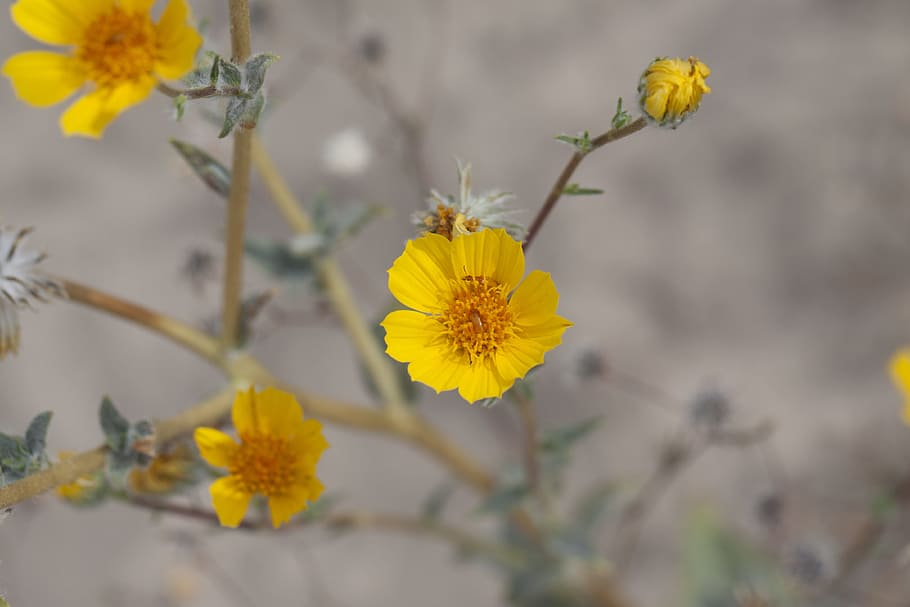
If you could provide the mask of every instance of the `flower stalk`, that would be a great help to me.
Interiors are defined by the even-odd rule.
[[[647,120],[643,117],[639,117],[633,121],[619,128],[612,129],[592,139],[590,149],[585,151],[577,150],[572,155],[555,182],[542,206],[529,228],[523,245],[525,252],[529,248],[546,220],[562,196],[572,176],[585,157],[592,152],[612,142],[634,134],[648,125]]]
[[[328,258],[320,262],[318,270],[321,281],[333,304],[334,309],[350,336],[353,343],[372,378],[386,407],[402,418],[410,416],[405,404],[405,399],[391,365],[356,306],[348,283],[335,260]],[[253,162],[271,195],[274,203],[292,230],[299,234],[312,232],[313,224],[303,206],[293,193],[258,137],[253,136],[252,153]]]
[[[246,210],[248,205],[251,167],[252,130],[242,125],[235,132],[231,173],[232,177],[228,201],[224,288],[222,302],[222,346],[226,349],[231,349],[237,344],[242,292],[243,276],[242,272]],[[248,0],[229,0],[230,25],[232,60],[235,64],[243,64],[251,53],[249,9]]]

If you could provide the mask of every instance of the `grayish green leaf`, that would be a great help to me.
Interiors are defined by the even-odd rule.
[[[202,181],[218,194],[226,198],[229,194],[231,178],[230,171],[221,163],[205,151],[192,144],[171,138],[170,142],[195,173]]]
[[[25,446],[32,456],[44,456],[46,445],[46,437],[50,421],[52,416],[52,412],[46,411],[38,415],[30,422],[25,435]]]
[[[240,120],[246,108],[246,100],[238,97],[231,97],[228,102],[225,112],[224,120],[222,128],[217,138],[223,138],[230,134],[239,120]]]
[[[240,68],[229,61],[219,58],[218,62],[220,65],[217,88],[221,90],[228,88],[240,89],[242,81],[242,74]]]
[[[435,521],[439,519],[455,490],[455,486],[451,483],[443,483],[436,488],[428,495],[421,508],[421,514],[423,518]]]
[[[619,129],[628,124],[631,119],[631,115],[622,107],[623,101],[621,96],[618,99],[615,113],[611,121],[611,125],[613,129]]]
[[[174,98],[174,104],[176,111],[176,119],[178,122],[181,121],[185,113],[187,98],[185,94],[181,94]]]
[[[564,188],[563,193],[564,195],[573,196],[596,195],[603,194],[605,190],[594,188],[585,188],[576,183],[571,183]]]
[[[588,130],[583,132],[583,133],[577,136],[561,135],[556,136],[555,139],[573,146],[579,154],[586,154],[592,150],[592,144]]]
[[[127,441],[127,433],[130,427],[129,423],[119,412],[109,397],[105,396],[102,400],[99,411],[99,415],[100,423],[108,445],[112,451],[120,453],[125,449]]]
[[[262,87],[267,69],[274,63],[278,61],[279,57],[274,54],[257,54],[249,58],[246,62],[244,67],[245,75],[245,90],[249,93],[257,93]]]

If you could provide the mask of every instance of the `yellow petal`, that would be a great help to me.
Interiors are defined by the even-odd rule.
[[[408,242],[403,253],[393,264],[389,271],[389,291],[403,304],[418,311],[431,313],[440,311],[446,302],[450,289],[449,281],[455,277],[451,262],[450,250],[451,244],[445,237],[435,234],[428,234]]]
[[[295,487],[295,490],[286,494],[270,496],[268,501],[273,527],[277,529],[278,527],[287,522],[296,514],[308,508],[309,491],[304,488]]]
[[[231,527],[237,527],[243,519],[252,496],[243,491],[237,480],[230,476],[215,480],[210,487],[210,493],[212,498],[213,506],[222,526]]]
[[[516,324],[523,326],[539,324],[548,320],[555,314],[558,305],[559,295],[549,273],[534,270],[525,278],[512,295],[509,301],[509,307],[512,312]]]
[[[155,85],[155,79],[149,76],[136,81],[122,84],[112,89],[98,89],[82,97],[72,104],[63,114],[60,121],[62,132],[67,136],[80,135],[95,138],[100,138],[108,124],[121,113],[125,110],[148,97]]]
[[[202,44],[202,38],[198,33],[188,22],[190,15],[189,7],[184,0],[170,0],[165,9],[156,27],[157,41],[157,55],[154,69],[157,74],[163,78],[170,79],[178,79],[192,69],[196,53]]]
[[[910,349],[903,349],[896,352],[892,357],[889,364],[889,369],[892,380],[905,396],[910,397]]]
[[[513,385],[514,379],[505,379],[499,375],[490,359],[468,366],[460,382],[458,389],[460,396],[470,403],[486,398],[501,397],[504,392]]]
[[[148,13],[156,0],[118,0],[119,6],[126,11],[131,12],[135,12]]]
[[[10,9],[12,20],[23,31],[35,39],[49,44],[60,45],[72,45],[81,43],[85,28],[100,14],[111,9],[115,0],[79,0],[75,3],[71,0],[19,0]]]
[[[237,443],[228,435],[216,429],[200,427],[195,430],[194,435],[194,439],[199,450],[201,457],[208,463],[213,466],[220,467],[227,467],[232,459],[234,453],[238,447]]]
[[[455,237],[452,242],[452,264],[458,277],[471,276],[491,278],[498,283],[506,286],[506,292],[511,291],[519,282],[524,272],[524,258],[521,244],[515,240],[503,229],[487,230]]]
[[[237,392],[232,408],[232,422],[237,432],[242,436],[246,434],[258,433],[260,430],[260,424],[261,420],[255,393],[254,388],[251,387],[246,390],[241,390]]]
[[[471,369],[465,356],[456,354],[445,348],[428,348],[423,354],[408,365],[408,372],[412,380],[421,382],[432,388],[438,393],[456,388],[460,385],[464,377]]]
[[[268,432],[275,436],[286,437],[301,435],[304,429],[303,410],[291,393],[269,387],[254,396],[259,418],[259,430]]]
[[[498,350],[495,357],[495,364],[500,376],[505,380],[513,380],[524,378],[530,370],[544,362],[544,355],[548,348],[530,340],[518,339],[511,339]]]
[[[400,362],[409,362],[420,357],[427,348],[439,344],[445,337],[444,328],[438,320],[422,313],[409,310],[400,310],[389,313],[381,323],[386,332],[385,340],[389,356]]]
[[[85,83],[85,74],[79,61],[74,57],[46,51],[30,51],[14,55],[5,62],[2,69],[2,74],[10,79],[17,96],[28,104],[41,107],[53,105],[67,98]]]
[[[329,444],[322,434],[322,425],[318,420],[308,419],[303,421],[292,445],[296,450],[298,458],[298,468],[305,469],[315,470],[315,466],[319,459],[323,451],[329,448]]]
[[[567,328],[574,324],[561,317],[555,315],[541,324],[521,328],[518,334],[520,339],[533,341],[547,350],[554,348],[560,344],[562,335]]]

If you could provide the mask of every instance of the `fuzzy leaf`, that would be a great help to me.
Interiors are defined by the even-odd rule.
[[[595,195],[603,194],[605,190],[594,188],[585,188],[576,183],[571,183],[564,188],[563,193],[565,195],[572,196]]]
[[[181,121],[185,113],[187,98],[185,94],[181,94],[174,98],[174,104],[176,112],[176,121]]]
[[[421,508],[421,512],[422,518],[435,521],[439,519],[454,492],[455,488],[451,483],[442,483],[428,495]]]
[[[477,513],[507,513],[522,503],[530,494],[524,469],[520,467],[510,467],[503,472],[497,484],[478,507]]]
[[[625,126],[631,120],[631,116],[628,111],[625,110],[622,105],[623,102],[622,97],[619,97],[617,103],[615,114],[611,120],[611,125],[613,129],[619,129]]]
[[[257,92],[254,97],[248,99],[244,99],[242,105],[242,109],[240,113],[239,122],[240,126],[247,129],[252,129],[256,127],[265,104],[265,98],[261,92]]]
[[[100,423],[108,445],[112,451],[120,453],[125,449],[127,441],[127,434],[130,428],[130,424],[119,412],[109,397],[105,396],[102,401],[99,412]]]
[[[213,61],[211,69],[209,76],[209,81],[211,86],[216,86],[219,80],[220,70],[220,65],[222,60],[220,56],[215,55]]]
[[[220,66],[219,82],[218,89],[233,88],[240,88],[242,81],[242,74],[240,68],[232,63],[219,58],[217,62]]]
[[[247,240],[244,246],[245,253],[273,276],[280,279],[295,280],[310,280],[315,276],[318,254],[308,255],[295,255],[285,243],[263,241]]]
[[[597,427],[601,421],[601,417],[594,417],[583,420],[543,433],[539,447],[543,452],[556,453],[565,451],[571,449],[579,440],[583,438]]]
[[[573,146],[579,154],[586,154],[591,151],[592,145],[589,132],[585,130],[583,133],[577,136],[561,135],[556,136],[555,139]]]
[[[244,67],[246,82],[245,90],[249,93],[257,93],[262,87],[267,69],[274,63],[278,61],[279,57],[274,54],[257,54],[249,58],[246,62]]]
[[[173,139],[169,141],[199,178],[215,192],[226,198],[229,194],[231,178],[230,171],[221,163],[205,151],[192,144]]]
[[[230,134],[239,120],[240,120],[246,108],[246,100],[238,97],[233,97],[229,99],[225,112],[224,121],[220,132],[217,138],[223,138]]]
[[[43,456],[46,448],[46,437],[50,421],[52,416],[52,412],[46,411],[36,416],[30,423],[25,435],[25,446],[31,455],[35,457]]]

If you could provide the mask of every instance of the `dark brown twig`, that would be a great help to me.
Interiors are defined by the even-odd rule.
[[[592,139],[590,149],[586,151],[576,150],[570,158],[555,182],[541,208],[530,226],[524,242],[524,251],[528,249],[551,212],[563,194],[573,174],[584,158],[593,151],[607,144],[633,134],[646,126],[647,122],[644,117],[640,117],[618,129],[612,129]]]

